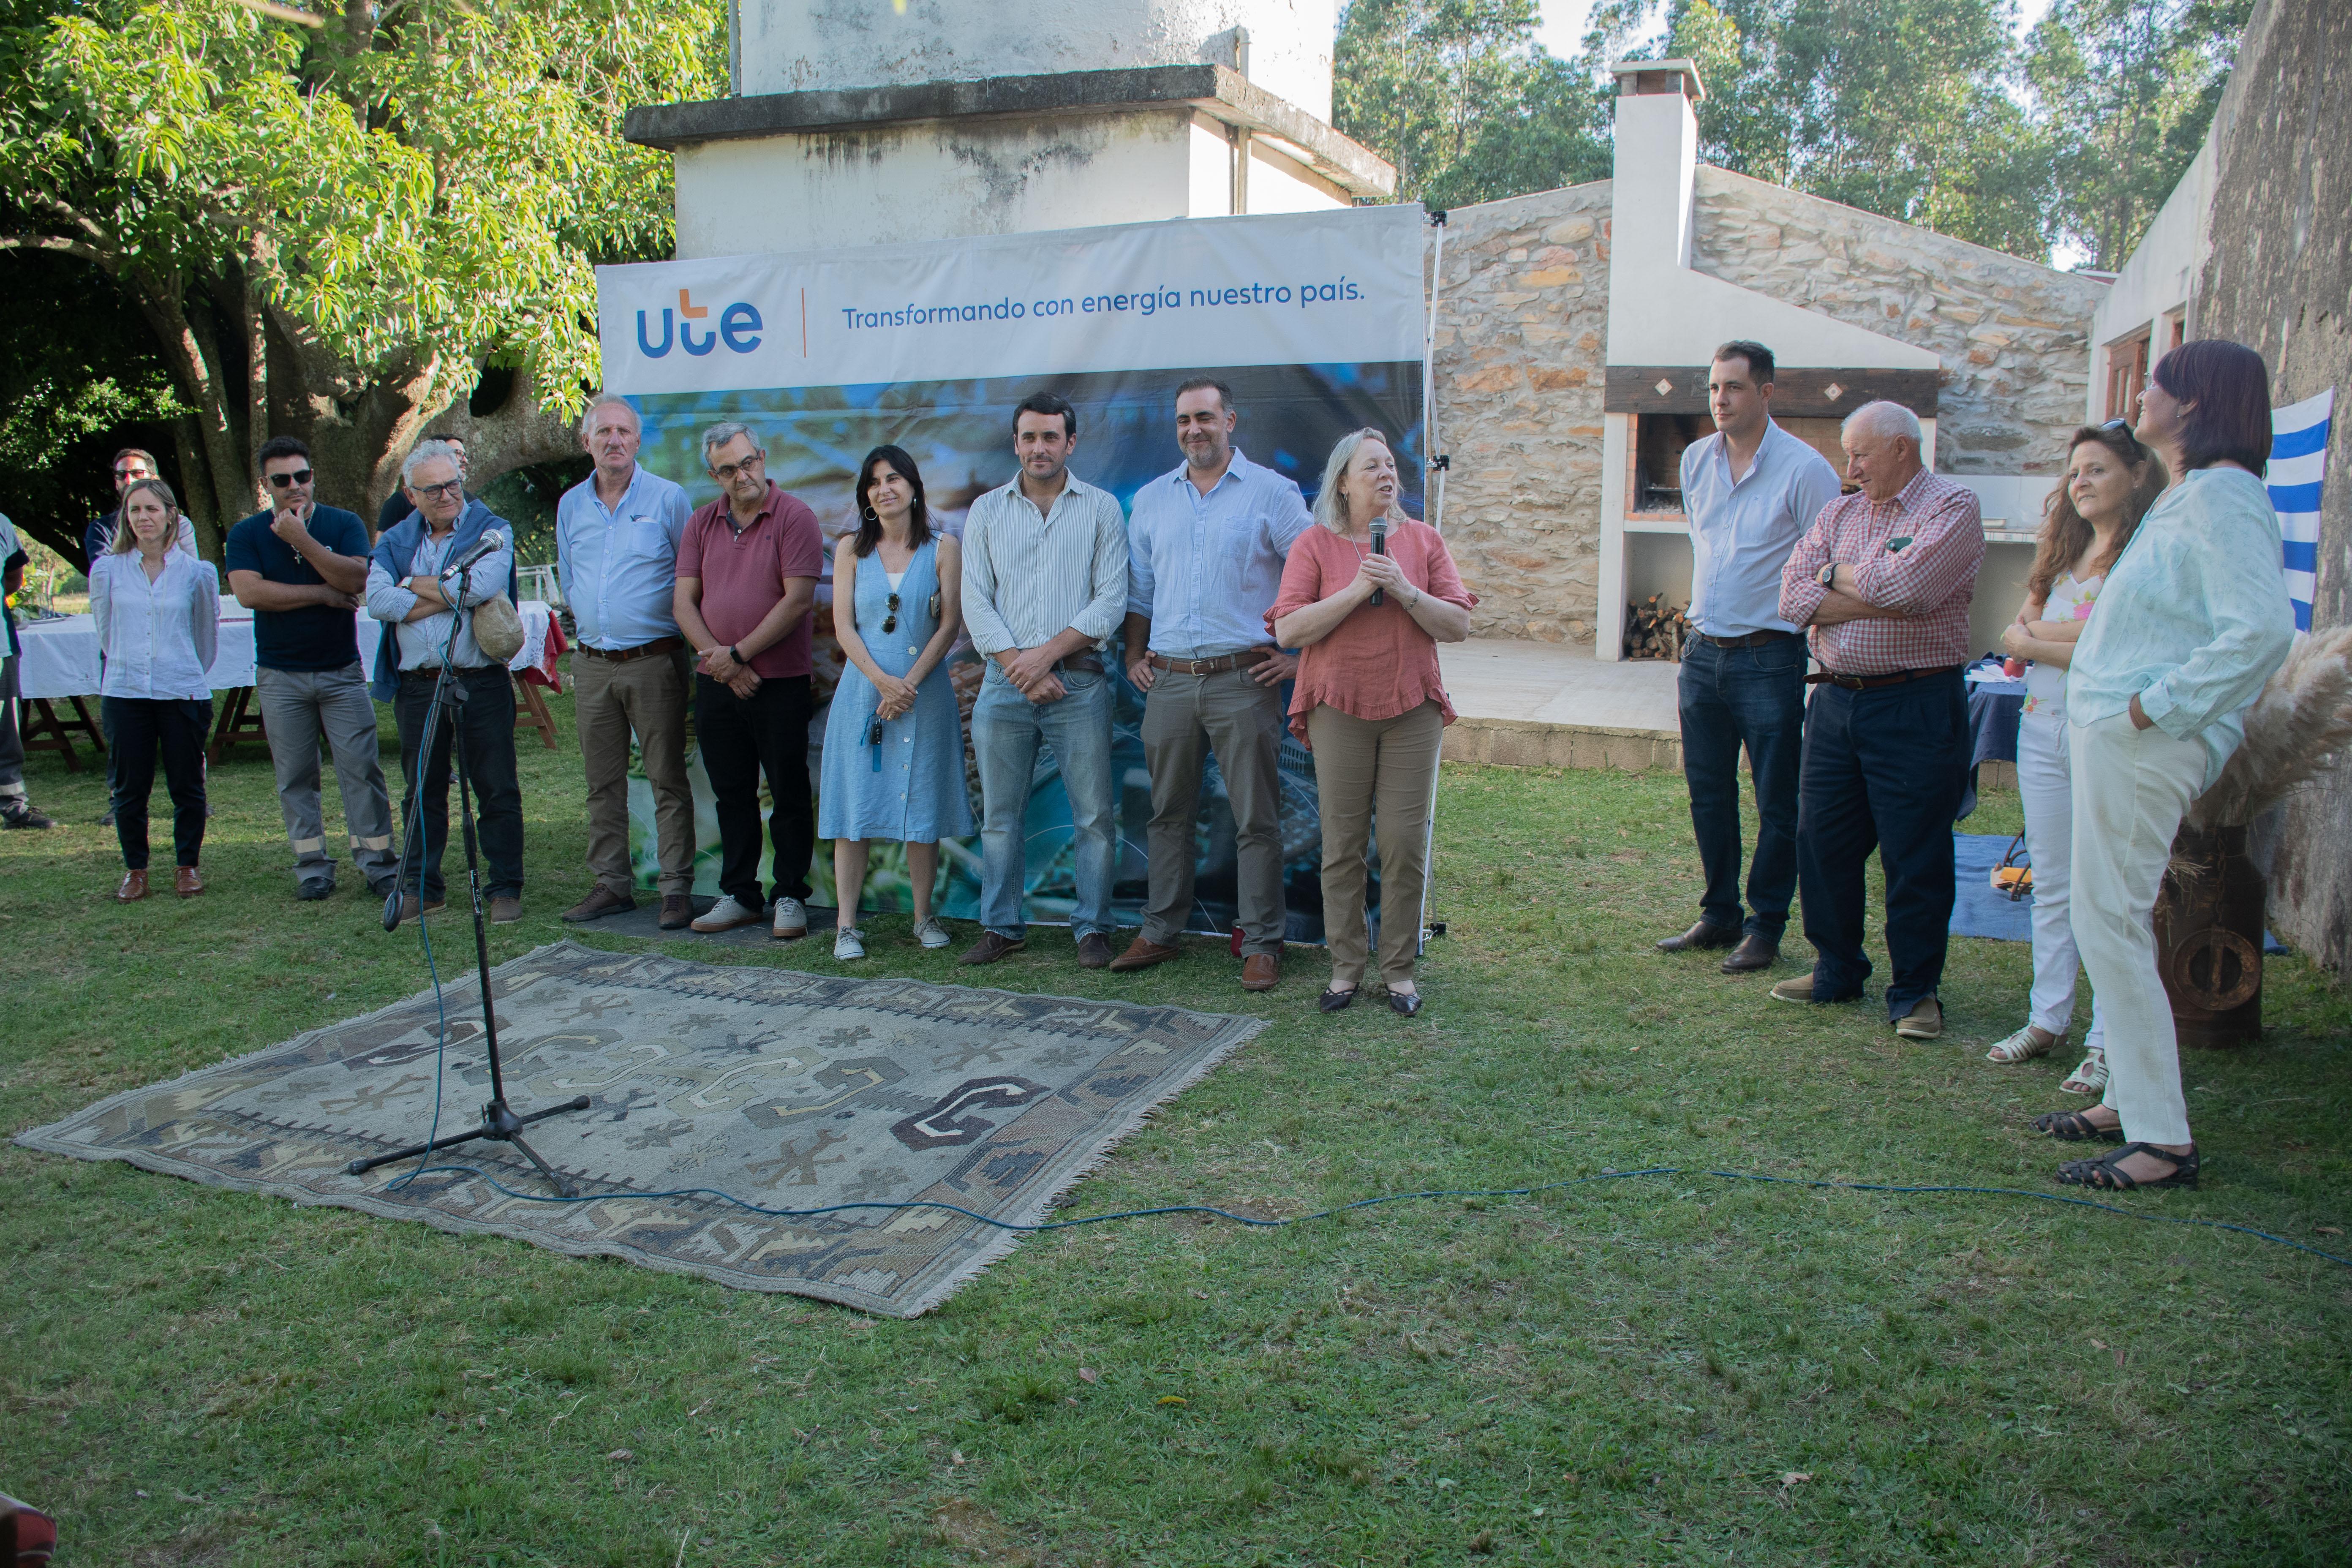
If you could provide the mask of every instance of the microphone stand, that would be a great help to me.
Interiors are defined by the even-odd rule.
[[[492,994],[486,916],[478,863],[477,831],[462,729],[453,713],[451,742],[458,785],[461,826],[473,919],[484,1036],[492,1094],[475,1129],[373,1157],[350,1161],[345,1169],[354,1176],[381,1166],[479,1140],[507,1142],[520,1152],[563,1199],[576,1195],[572,1184],[556,1172],[520,1135],[523,1129],[551,1117],[589,1110],[592,1099],[584,1093],[565,1103],[521,1115],[513,1110],[506,1097]],[[451,577],[464,577],[464,568],[451,568],[439,577],[452,606],[453,620],[423,736],[418,741],[416,786],[421,793],[430,752],[439,731],[444,700],[461,707],[468,696],[462,681],[456,679],[452,653],[465,611],[463,581],[450,590]],[[417,856],[419,918],[422,921],[424,853]]]

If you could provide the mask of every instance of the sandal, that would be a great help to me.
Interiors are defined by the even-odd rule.
[[[1351,987],[1342,990],[1327,988],[1319,994],[1318,1000],[1318,1010],[1328,1015],[1348,1008],[1355,998],[1357,988]]]
[[[2194,1149],[2184,1154],[2170,1152],[2145,1142],[2134,1141],[2110,1152],[2098,1159],[2067,1162],[2059,1167],[2056,1177],[2060,1183],[2118,1192],[2149,1188],[2182,1187],[2193,1189],[2199,1185],[2200,1158]],[[2120,1169],[2121,1162],[2140,1152],[2167,1163],[2173,1168],[2168,1175],[2151,1180],[2136,1178]]]
[[[2067,1142],[2123,1142],[2123,1136],[2120,1127],[2102,1127],[2092,1121],[2084,1111],[2060,1110],[2039,1116],[2033,1123],[2036,1130],[2050,1137]]]
[[[2049,1053],[2065,1043],[2065,1035],[2052,1036],[2030,1024],[1991,1047],[1987,1055],[1987,1060],[2000,1065],[2015,1065]]]
[[[2108,1069],[2105,1051],[2099,1047],[2092,1047],[2069,1078],[2063,1081],[2060,1087],[2062,1092],[2084,1095],[2096,1095],[2104,1092],[2108,1081]]]

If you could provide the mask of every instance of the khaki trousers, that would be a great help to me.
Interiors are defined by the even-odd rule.
[[[630,848],[628,771],[634,731],[655,800],[660,891],[664,896],[689,894],[694,880],[694,805],[685,756],[689,657],[682,648],[624,662],[597,658],[583,651],[572,660],[577,722],[586,775],[589,833],[586,863],[600,886],[626,898],[634,895],[635,878]]]
[[[2109,1081],[2103,1102],[2118,1113],[2126,1141],[2182,1145],[2192,1141],[2180,1082],[2177,1037],[2171,1006],[2158,969],[2151,913],[2185,808],[2203,786],[2206,758],[2200,745],[2175,739],[2159,729],[2136,730],[2127,713],[2072,729],[2074,830],[2070,914],[2076,944],[2104,1020]]]
[[[1367,963],[1366,854],[1376,819],[1381,887],[1380,954],[1381,979],[1388,984],[1413,981],[1422,921],[1429,812],[1443,734],[1443,710],[1431,700],[1403,714],[1382,721],[1363,721],[1323,704],[1307,716],[1308,737],[1316,761],[1323,854],[1321,877],[1326,939],[1333,964],[1331,985],[1343,990],[1361,984]]]
[[[1149,830],[1149,882],[1141,935],[1156,944],[1173,945],[1187,926],[1194,889],[1198,805],[1205,760],[1213,753],[1223,777],[1234,826],[1237,918],[1244,931],[1244,954],[1280,953],[1286,930],[1279,815],[1281,790],[1277,756],[1284,719],[1280,689],[1260,686],[1244,668],[1207,675],[1159,671],[1148,694],[1140,732],[1150,775],[1152,812]]]

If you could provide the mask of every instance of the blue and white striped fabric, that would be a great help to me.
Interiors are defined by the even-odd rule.
[[[2282,529],[2285,578],[2300,633],[2311,630],[2321,523],[2321,497],[2331,427],[2334,388],[2315,396],[2273,412],[2273,445],[2264,480]]]

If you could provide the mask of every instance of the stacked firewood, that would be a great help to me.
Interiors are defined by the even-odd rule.
[[[1623,640],[1623,656],[1629,659],[1660,659],[1678,662],[1690,628],[1683,609],[1666,603],[1663,594],[1652,595],[1645,604],[1630,604]]]

